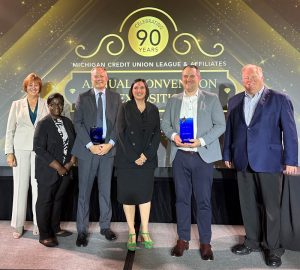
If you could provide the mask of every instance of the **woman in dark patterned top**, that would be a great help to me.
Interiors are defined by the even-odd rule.
[[[36,176],[38,184],[38,197],[36,205],[37,221],[40,233],[40,243],[48,247],[53,247],[58,245],[57,236],[67,236],[73,233],[60,229],[60,217],[63,197],[70,181],[70,177],[69,173],[72,166],[76,161],[75,157],[71,155],[71,151],[75,137],[75,133],[71,120],[61,115],[64,105],[64,99],[61,94],[55,93],[48,97],[47,102],[50,113],[39,122],[35,130],[33,146],[36,156]]]

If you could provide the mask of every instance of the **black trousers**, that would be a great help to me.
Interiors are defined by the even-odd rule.
[[[246,234],[245,244],[252,248],[257,248],[261,245],[272,254],[280,256],[283,254],[283,250],[280,246],[280,210],[283,178],[281,173],[258,173],[253,171],[248,167],[246,171],[239,171],[237,174],[239,194],[242,216]]]
[[[44,185],[43,182],[38,180],[38,196],[36,205],[37,221],[40,236],[40,240],[43,240],[49,238],[55,237],[55,233],[60,230],[60,220],[61,212],[63,197],[68,186],[70,182],[70,176],[68,175],[63,177],[58,177],[58,180],[54,184],[50,186],[48,185]]]

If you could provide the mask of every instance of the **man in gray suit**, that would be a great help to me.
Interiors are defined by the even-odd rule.
[[[88,242],[87,237],[88,233],[90,196],[95,177],[97,177],[98,182],[99,198],[100,218],[99,223],[101,228],[100,232],[108,240],[114,240],[117,238],[114,232],[110,228],[110,223],[112,215],[110,193],[111,195],[111,182],[115,149],[116,135],[115,126],[118,110],[121,103],[120,95],[106,88],[108,77],[106,70],[101,67],[97,67],[91,70],[91,79],[93,88],[79,95],[76,105],[76,109],[74,117],[74,122],[76,133],[77,134],[72,152],[78,159],[79,183],[78,209],[77,212],[77,225],[78,237],[76,243],[77,246],[87,246]],[[102,128],[104,141],[99,144],[91,141],[90,132],[92,127],[97,127]]]
[[[213,177],[213,162],[222,159],[220,147],[218,138],[225,132],[225,117],[218,97],[214,94],[199,89],[200,78],[200,72],[197,66],[189,65],[182,70],[182,81],[184,92],[179,94],[173,95],[167,104],[161,125],[162,129],[165,134],[171,141],[171,158],[173,169],[173,177],[175,185],[176,199],[177,228],[178,238],[177,243],[171,251],[172,256],[180,257],[189,247],[191,219],[191,201],[193,193],[196,203],[196,215],[198,228],[200,239],[200,252],[202,260],[212,260],[214,259],[210,244],[211,238],[211,192]],[[180,136],[180,122],[188,121],[192,122],[193,130],[192,138],[187,142],[183,142]]]

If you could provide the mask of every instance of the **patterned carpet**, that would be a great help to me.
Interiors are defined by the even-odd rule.
[[[125,223],[112,223],[112,229],[119,235],[118,240],[111,242],[106,241],[104,237],[99,234],[99,227],[97,223],[90,223],[90,230],[89,243],[87,247],[76,247],[75,242],[77,237],[75,223],[68,222],[62,223],[62,227],[75,233],[71,236],[63,238],[59,238],[59,246],[55,248],[46,248],[38,242],[38,237],[32,235],[32,223],[27,223],[25,227],[26,231],[24,235],[21,239],[16,240],[12,238],[12,230],[9,221],[0,221],[0,269],[62,269],[66,270],[70,269],[91,270],[98,269],[108,270],[112,269],[115,270],[124,269],[125,260],[127,255],[126,243],[127,239],[127,227]],[[271,269],[265,265],[263,255],[258,252],[245,256],[239,256],[233,255],[230,251],[230,247],[236,243],[242,241],[243,230],[243,226],[232,226],[214,225],[212,244],[215,257],[215,260],[210,262],[202,261],[199,254],[198,237],[197,227],[192,225],[190,248],[181,258],[175,258],[170,256],[170,250],[176,241],[176,224],[165,224],[151,223],[150,228],[151,234],[155,244],[153,250],[146,250],[139,244],[134,256],[133,267],[131,268],[135,270],[146,269],[173,270],[208,269],[241,269],[245,270],[250,269]],[[291,251],[286,251],[282,258],[283,265],[279,269],[300,269],[300,253]]]

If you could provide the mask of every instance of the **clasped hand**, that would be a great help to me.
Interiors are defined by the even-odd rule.
[[[60,166],[57,171],[57,172],[60,176],[64,176],[68,174],[68,171],[66,167],[64,166]]]
[[[142,153],[139,158],[139,159],[136,160],[135,163],[140,166],[141,166],[145,163],[147,159],[145,155]]]
[[[175,143],[177,147],[191,148],[195,148],[201,146],[201,143],[199,139],[192,139],[191,138],[190,143],[182,143],[182,141],[179,135],[177,133],[174,137],[174,143]]]
[[[96,155],[101,155],[101,156],[106,154],[110,151],[113,146],[112,144],[108,143],[104,144],[96,145],[92,145],[89,149],[91,152],[92,153]]]

